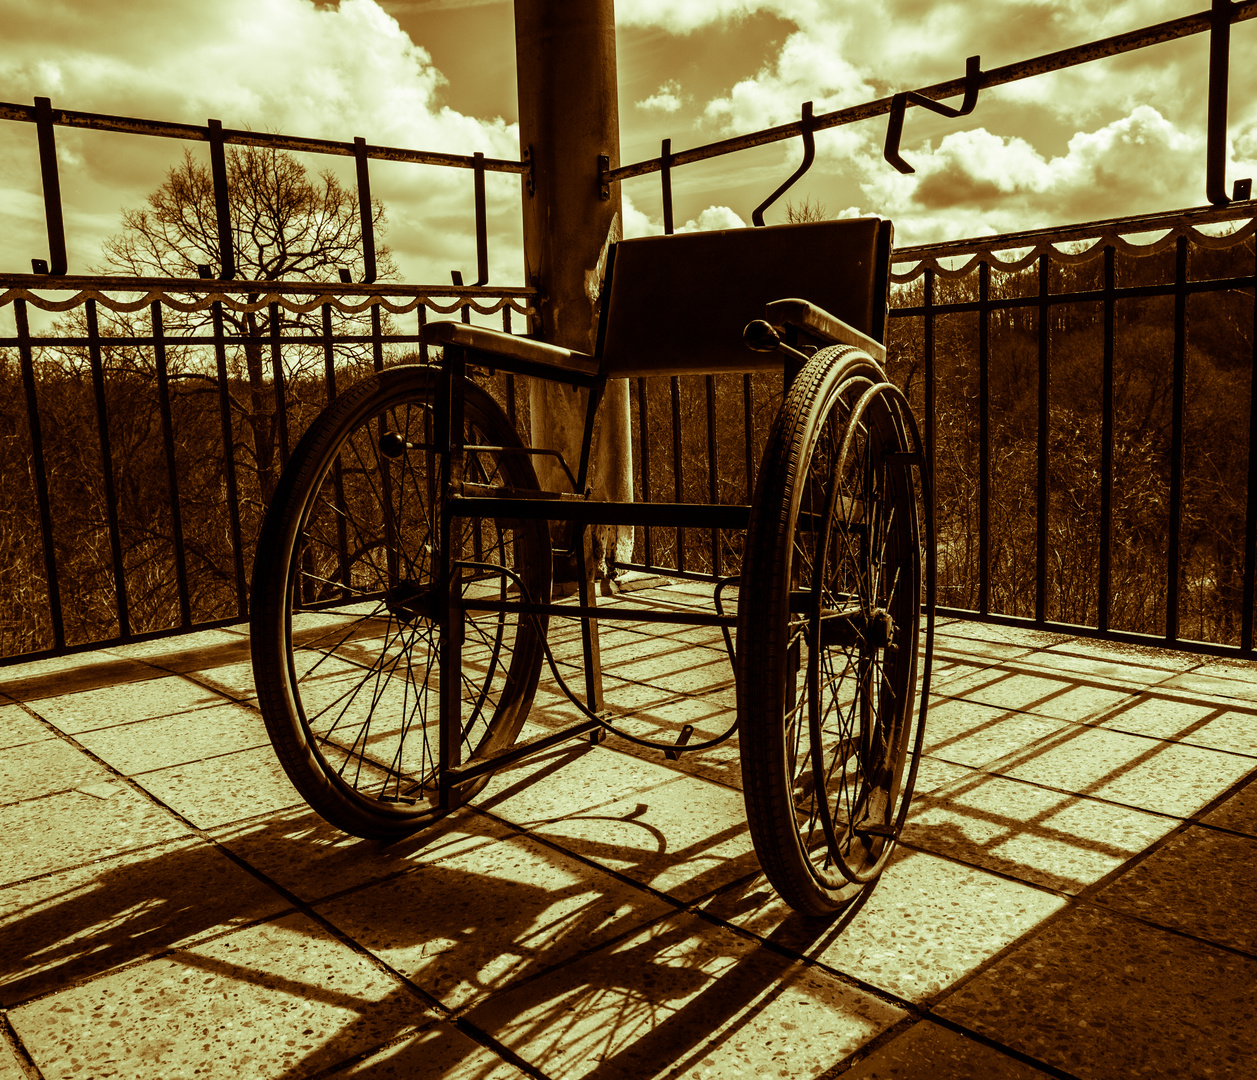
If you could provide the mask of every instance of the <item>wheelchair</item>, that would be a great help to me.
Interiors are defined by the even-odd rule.
[[[261,712],[279,759],[299,794],[327,821],[352,835],[389,841],[415,832],[473,798],[496,770],[572,739],[619,733],[590,679],[583,699],[566,685],[549,649],[548,628],[556,618],[580,620],[586,671],[598,668],[597,622],[609,618],[720,625],[734,666],[740,760],[749,828],[763,872],[787,903],[808,916],[833,916],[881,873],[903,827],[921,754],[933,632],[933,534],[930,483],[923,444],[908,401],[883,373],[892,224],[869,218],[630,239],[611,246],[601,293],[597,346],[592,355],[456,321],[429,323],[424,335],[444,349],[438,363],[388,367],[336,397],[307,431],[290,458],[263,522],[252,577],[252,661]],[[748,506],[598,501],[586,493],[596,411],[607,379],[645,376],[780,371],[785,387]],[[718,587],[712,611],[685,612],[595,603],[583,540],[591,524],[690,525],[745,531],[736,614],[728,614]],[[493,397],[468,376],[473,365],[563,383],[589,391],[582,452],[568,492],[541,489],[535,464],[544,451],[526,445]],[[519,741],[546,662],[580,718],[565,728]],[[553,524],[561,522],[579,569],[577,603],[552,601]],[[699,752],[720,740],[672,745],[626,736],[671,754]]]

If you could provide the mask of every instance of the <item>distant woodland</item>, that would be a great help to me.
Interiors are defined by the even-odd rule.
[[[239,600],[222,417],[226,406],[246,574],[259,522],[285,455],[326,400],[322,313],[280,313],[282,333],[311,339],[283,345],[285,409],[278,409],[269,344],[275,309],[244,315],[224,311],[224,332],[247,340],[224,350],[225,384],[212,346],[172,340],[212,332],[211,313],[164,310],[165,375],[150,344],[125,343],[154,333],[150,309],[121,314],[81,307],[59,317],[54,330],[66,344],[38,347],[33,368],[63,615],[70,644],[108,638],[120,633],[96,390],[102,390],[131,633],[177,627],[183,618],[176,572],[173,506],[160,400],[167,387],[190,619],[197,623],[235,616]],[[1182,505],[1179,557],[1179,634],[1186,638],[1238,643],[1242,592],[1251,392],[1254,370],[1252,288],[1194,292],[1187,300]],[[1175,325],[1173,296],[1121,298],[1115,306],[1110,626],[1160,636],[1166,625]],[[1049,316],[1048,496],[1045,612],[1051,620],[1094,626],[1098,617],[1103,335],[1103,305],[1090,301],[1052,305]],[[989,315],[989,607],[992,612],[1033,617],[1036,603],[1039,352],[1038,310],[1033,306],[996,310]],[[647,389],[648,438],[639,441],[639,390],[631,392],[639,498],[644,449],[652,500],[743,502],[780,392],[780,380],[750,380],[751,447],[744,440],[747,413],[742,376],[713,379],[715,480],[709,476],[708,383],[701,377],[654,381]],[[241,276],[335,280],[341,266],[356,272],[358,204],[330,176],[310,177],[271,151],[231,151]],[[978,314],[942,311],[934,325],[939,603],[969,609],[979,607],[980,369]],[[0,657],[53,645],[24,380],[16,347],[0,350]],[[212,192],[189,160],[124,225],[101,270],[196,276],[195,264],[214,261]],[[925,365],[922,317],[891,319],[890,372],[923,416]],[[1225,250],[1190,249],[1189,280],[1226,279],[1254,273],[1252,237]],[[687,530],[684,559],[688,570],[738,572],[740,538]],[[1172,283],[1173,247],[1154,256],[1117,256],[1118,287]],[[1051,264],[1049,288],[1054,295],[1102,287],[1103,258],[1074,265]],[[331,364],[341,388],[374,366],[370,343],[340,341]],[[1038,296],[1037,268],[990,275],[990,298]],[[938,278],[934,303],[944,307],[978,300],[977,271],[958,279]],[[677,565],[676,530],[654,529],[649,540],[655,564]],[[336,337],[369,335],[368,317],[332,314]],[[895,308],[922,304],[921,278],[895,290]],[[387,364],[414,358],[409,346],[384,349]],[[12,309],[0,313],[5,334],[12,333]],[[675,484],[675,446],[680,445],[681,484]],[[527,393],[516,393],[524,431]],[[103,347],[88,348],[93,320]],[[493,392],[507,400],[500,376]],[[646,557],[644,533],[635,558]]]

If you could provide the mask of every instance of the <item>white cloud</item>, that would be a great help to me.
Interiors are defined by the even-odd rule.
[[[682,106],[682,100],[680,96],[680,85],[674,79],[662,85],[652,96],[635,103],[637,108],[641,109],[672,113],[679,111]]]
[[[706,231],[711,231],[746,227],[746,223],[737,213],[727,206],[712,205],[702,211],[696,219],[690,219],[682,226],[676,229],[677,233]]]
[[[519,156],[517,128],[498,119],[480,120],[440,106],[438,96],[444,80],[425,49],[417,47],[375,0],[344,0],[336,7],[316,7],[312,0],[211,0],[190,6],[150,0],[119,6],[76,0],[6,14],[6,42],[0,60],[0,99],[22,102],[49,95],[56,107],[199,124],[214,116],[227,126],[343,140],[362,135],[369,143],[511,158]],[[448,280],[449,266],[474,267],[471,171],[372,163],[372,191],[390,210],[388,236],[405,276],[413,280]],[[137,206],[182,152],[171,140],[100,134],[57,128],[67,218],[104,215],[117,224],[119,206]],[[0,146],[0,187],[39,191],[32,137],[24,132]],[[518,220],[518,178],[492,178],[490,196],[492,217]],[[72,270],[98,260],[100,235],[77,230],[70,235]],[[509,281],[519,278],[523,260],[518,248],[494,253],[493,264],[510,263]],[[347,158],[305,159],[316,170],[331,166],[353,182]],[[37,255],[46,243],[39,228],[20,242]],[[24,227],[10,217],[0,227]]]
[[[1070,139],[1065,153],[1047,158],[1022,138],[997,136],[982,129],[948,134],[934,148],[928,143],[905,149],[905,156],[916,169],[915,175],[903,176],[868,161],[863,189],[870,204],[898,220],[901,244],[1022,229],[1056,221],[1084,221],[1193,205],[1203,202],[1203,133],[1181,129],[1152,107],[1143,104],[1124,117],[1089,132],[1079,132]],[[1241,160],[1230,169],[1230,175],[1250,175],[1254,162]]]
[[[636,27],[660,27],[674,33],[686,34],[703,27],[732,20],[742,19],[757,12],[769,12],[794,21],[815,17],[825,6],[824,0],[620,0],[616,5],[616,20],[618,25]]]

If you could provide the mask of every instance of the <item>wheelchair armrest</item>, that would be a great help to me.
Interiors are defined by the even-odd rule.
[[[473,361],[515,372],[588,387],[596,379],[601,366],[593,356],[517,335],[455,321],[440,321],[425,325],[424,334],[429,342],[460,347],[480,355]]]
[[[769,303],[766,308],[766,320],[775,326],[788,325],[827,345],[843,344],[862,349],[881,365],[886,361],[886,350],[884,345],[836,318],[824,310],[802,299],[790,298]]]

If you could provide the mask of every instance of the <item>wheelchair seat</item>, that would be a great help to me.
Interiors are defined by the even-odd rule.
[[[781,370],[782,354],[750,351],[742,340],[747,323],[766,314],[769,322],[787,325],[808,345],[840,343],[861,347],[878,361],[883,360],[892,224],[872,217],[628,239],[612,245],[606,270],[596,348],[593,355],[457,321],[434,322],[425,327],[429,340],[493,357],[485,362],[520,372],[588,386],[599,378]]]

